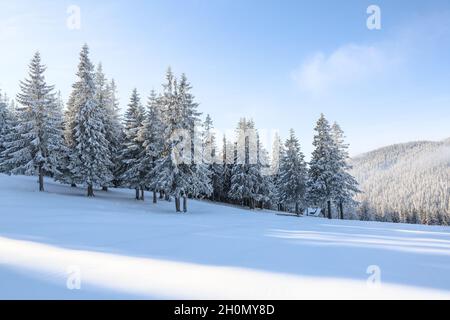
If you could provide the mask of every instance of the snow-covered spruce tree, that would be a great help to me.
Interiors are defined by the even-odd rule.
[[[142,145],[141,154],[137,157],[141,159],[139,171],[144,173],[144,185],[153,191],[153,203],[157,203],[157,197],[156,179],[154,169],[162,151],[163,143],[162,135],[164,127],[161,118],[161,114],[159,104],[159,100],[155,92],[152,91],[148,100],[147,107],[147,111],[146,111],[142,126],[138,129],[138,140]]]
[[[70,167],[71,160],[71,156],[73,152],[75,145],[75,118],[76,114],[75,103],[75,96],[76,92],[72,91],[66,104],[63,116],[63,122],[64,138],[65,146],[67,151],[65,155],[60,161],[66,165],[61,169],[63,170],[61,175],[55,178],[62,183],[69,184],[73,187],[76,187],[76,178],[72,171]]]
[[[278,199],[282,205],[291,209],[298,215],[306,208],[306,186],[308,173],[303,153],[301,152],[299,143],[293,130],[291,128],[289,137],[285,144],[285,150],[281,159],[280,164],[279,178],[277,180]]]
[[[94,67],[89,58],[89,49],[87,45],[84,45],[81,51],[77,75],[78,79],[73,86],[73,91],[69,103],[72,104],[70,114],[70,123],[66,123],[66,140],[67,134],[71,136],[67,139],[72,143],[70,153],[70,163],[69,167],[71,171],[73,182],[79,183],[87,186],[87,193],[88,197],[94,197],[94,187],[101,187],[109,184],[112,179],[112,175],[110,169],[112,165],[110,158],[111,158],[106,137],[105,122],[104,124],[105,114],[104,109],[101,108],[96,98],[96,93]]]
[[[336,147],[332,137],[330,125],[322,113],[315,127],[316,133],[314,137],[313,145],[315,148],[312,154],[311,160],[309,164],[308,198],[308,202],[312,205],[324,208],[326,205],[328,218],[332,219],[331,206],[334,196],[338,187],[337,180],[337,174],[339,166],[339,160],[337,156]]]
[[[277,132],[273,139],[272,151],[271,166],[271,178],[272,186],[271,191],[269,196],[272,204],[278,211],[282,211],[283,209],[281,201],[279,197],[279,193],[277,189],[279,177],[280,177],[280,164],[282,157],[283,159],[283,154],[284,150],[283,145],[281,138]]]
[[[202,154],[203,162],[207,165],[210,174],[211,182],[212,189],[211,200],[216,201],[220,199],[222,193],[223,185],[222,174],[223,168],[223,164],[219,160],[217,152],[216,138],[214,132],[213,121],[208,113],[202,126],[203,127],[202,134]]]
[[[141,158],[144,154],[144,149],[142,141],[139,138],[139,132],[144,124],[145,112],[136,88],[132,92],[124,120],[124,141],[121,153],[122,169],[123,171],[120,179],[123,185],[136,190],[136,200],[143,199],[146,173],[141,165],[143,159]]]
[[[193,134],[198,117],[197,106],[190,92],[190,86],[185,77],[183,76],[179,86],[169,67],[166,76],[166,82],[160,101],[163,114],[164,131],[163,135],[164,139],[164,145],[160,156],[152,173],[155,175],[155,183],[153,187],[163,191],[168,197],[173,196],[175,199],[175,208],[177,212],[181,212],[180,198],[183,197],[183,211],[187,211],[187,196],[195,197],[201,194],[209,195],[211,192],[210,182],[207,173],[207,168],[204,167],[200,156],[200,161],[194,161],[199,158],[197,154],[201,152],[201,148],[196,149]]]
[[[198,105],[195,101],[194,97],[191,92],[192,88],[185,75],[186,74],[182,74],[180,82],[176,92],[178,97],[177,100],[180,105],[182,117],[182,131],[189,133],[177,148],[181,153],[185,153],[186,149],[190,147],[190,156],[186,159],[183,154],[179,157],[184,160],[178,165],[183,183],[188,182],[184,187],[181,195],[183,199],[183,212],[187,212],[187,202],[188,196],[192,197],[205,196],[210,196],[213,191],[211,184],[211,173],[208,164],[204,163],[202,152],[202,143],[200,135],[197,129],[200,125],[200,117],[201,113],[197,111]]]
[[[253,121],[248,121],[244,118],[239,121],[237,129],[236,160],[232,168],[231,177],[231,187],[229,193],[229,197],[237,201],[243,205],[247,206],[251,209],[255,209],[255,202],[261,200],[261,188],[263,183],[263,179],[257,161],[257,134]]]
[[[7,99],[0,90],[0,173],[6,173],[9,171],[6,165],[2,165],[4,160],[3,155],[6,150],[5,143],[8,141],[7,138],[11,131],[14,126],[13,120],[13,116],[12,112],[9,108]]]
[[[340,126],[335,122],[331,129],[332,136],[335,146],[335,150],[337,153],[337,177],[336,186],[333,197],[335,202],[338,207],[340,219],[344,219],[344,206],[352,206],[357,203],[353,200],[356,193],[359,193],[358,184],[356,180],[349,172],[352,168],[348,163],[349,155],[347,150],[349,146],[344,142],[345,138],[344,133]]]
[[[228,202],[229,200],[228,194],[231,189],[231,177],[232,167],[234,164],[234,144],[230,141],[227,140],[226,135],[223,135],[221,157],[222,160],[221,165],[222,167],[220,171],[220,177],[218,182],[217,189],[219,193],[219,200],[222,202]]]
[[[108,83],[108,82],[103,71],[102,63],[99,63],[95,75],[96,97],[99,108],[103,109],[104,116],[104,120],[103,120],[105,132],[105,137],[108,143],[109,154],[111,157],[111,167],[109,168],[114,178],[109,184],[112,185],[117,185],[117,178],[114,174],[118,172],[119,162],[118,152],[120,147],[119,143],[122,134],[121,125],[118,113],[118,104],[116,96],[116,89],[115,82]],[[104,185],[102,190],[107,191],[109,185]]]
[[[64,132],[64,126],[63,105],[64,105],[60,91],[59,90],[55,97],[54,108],[50,110],[50,119],[52,124],[50,128],[51,134],[53,138],[51,143],[49,147],[50,152],[49,155],[50,161],[53,169],[51,173],[54,179],[58,181],[67,173],[68,169],[69,162],[67,161],[69,153],[69,149],[67,147],[65,143]]]
[[[111,161],[113,162],[112,173],[114,178],[112,184],[116,187],[120,186],[120,175],[122,163],[120,157],[120,153],[124,138],[123,127],[120,114],[120,108],[118,98],[116,81],[113,79],[106,85],[107,97],[108,97],[106,107],[107,114],[106,125],[106,138],[109,143],[109,149],[111,153]]]
[[[44,192],[44,176],[47,174],[53,174],[56,169],[55,157],[52,153],[61,148],[61,142],[60,119],[55,111],[56,106],[56,102],[52,86],[47,85],[44,74],[46,68],[41,62],[40,52],[36,52],[29,66],[29,77],[20,83],[21,92],[17,96],[17,101],[21,104],[17,108],[17,123],[12,130],[12,134],[4,144],[5,149],[4,154],[6,159],[4,159],[5,166],[10,167],[13,174],[37,175],[39,183],[39,190]]]
[[[13,164],[6,160],[10,158],[6,144],[9,142],[16,141],[19,137],[14,129],[17,124],[17,114],[15,108],[14,102],[8,98],[6,94],[0,96],[0,111],[2,115],[0,115],[1,119],[1,125],[0,148],[0,172],[10,174],[13,168]]]

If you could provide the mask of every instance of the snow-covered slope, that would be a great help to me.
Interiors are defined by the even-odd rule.
[[[353,168],[352,173],[360,183],[360,187],[364,193],[358,196],[358,200],[364,203],[368,218],[391,221],[428,223],[433,224],[450,224],[450,139],[439,142],[430,142],[424,141],[393,145],[370,152],[355,158],[352,162]]]
[[[193,200],[188,214],[173,213],[173,204],[164,202],[155,205],[134,200],[132,190],[112,190],[107,193],[98,191],[95,199],[86,198],[83,190],[47,182],[47,192],[39,194],[35,178],[0,176],[0,298],[199,298],[388,298],[450,298],[450,228],[369,222],[327,220],[319,218],[298,218],[278,216],[273,212],[251,211]],[[80,275],[81,290],[68,290],[67,285]]]

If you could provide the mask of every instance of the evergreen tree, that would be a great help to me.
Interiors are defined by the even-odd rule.
[[[136,200],[143,199],[146,173],[142,170],[141,163],[144,152],[144,147],[142,142],[139,138],[139,132],[144,124],[145,112],[140,99],[137,89],[134,89],[131,95],[127,110],[125,114],[124,125],[124,142],[121,154],[123,172],[121,176],[121,181],[123,181],[123,185],[136,190]],[[141,190],[141,196],[139,193]]]
[[[201,194],[210,195],[211,189],[207,168],[203,164],[201,160],[201,148],[196,148],[196,138],[195,127],[198,121],[197,105],[190,91],[191,87],[183,75],[179,86],[178,84],[170,69],[169,69],[166,75],[166,82],[163,93],[160,99],[161,105],[161,109],[164,115],[163,119],[164,127],[164,145],[160,156],[152,173],[155,175],[155,183],[154,187],[164,191],[166,195],[175,197],[175,207],[177,212],[181,211],[180,201],[183,196],[183,211],[187,211],[187,196],[197,197]]]
[[[309,165],[308,198],[310,204],[324,208],[325,204],[327,207],[327,214],[329,219],[332,219],[331,207],[331,203],[338,187],[337,181],[338,163],[336,148],[331,133],[331,129],[329,124],[322,113],[315,127],[316,133],[314,137],[313,145],[315,148],[312,155]]]
[[[112,79],[106,88],[107,93],[108,101],[106,105],[107,116],[106,123],[106,130],[107,134],[106,137],[109,143],[109,149],[112,156],[111,160],[113,163],[112,171],[114,179],[112,183],[117,188],[120,184],[120,176],[121,168],[122,164],[120,156],[121,147],[124,139],[124,135],[122,123],[120,114],[120,110],[117,92],[117,87],[114,79]]]
[[[7,158],[5,153],[6,149],[6,144],[8,140],[7,138],[15,124],[14,123],[13,113],[10,109],[8,105],[7,97],[3,95],[0,90],[0,173],[8,173],[9,169],[4,162]]]
[[[108,146],[108,142],[105,136],[106,132],[104,120],[105,118],[105,113],[97,100],[97,91],[95,85],[95,80],[94,67],[89,58],[89,49],[87,45],[84,45],[81,51],[77,74],[78,80],[73,86],[73,92],[69,101],[70,105],[70,122],[66,124],[66,136],[71,135],[68,139],[71,144],[70,167],[73,181],[87,186],[87,193],[88,197],[94,196],[94,187],[102,187],[109,184],[113,177],[110,169],[112,165],[110,152]]]
[[[53,152],[60,149],[60,142],[59,120],[55,111],[56,106],[56,102],[52,86],[47,85],[44,74],[46,68],[41,62],[40,52],[36,52],[29,66],[29,77],[20,83],[21,92],[17,95],[17,99],[20,105],[17,109],[17,122],[4,145],[4,162],[3,166],[10,167],[13,174],[37,175],[39,178],[39,190],[44,192],[44,176],[47,174],[53,174],[56,170],[55,158]]]
[[[75,96],[76,92],[72,91],[67,102],[66,107],[63,114],[63,130],[65,146],[67,151],[65,155],[61,159],[61,163],[64,163],[62,174],[57,176],[56,179],[61,182],[72,185],[72,187],[76,187],[76,178],[70,167],[71,159],[71,155],[73,154],[75,146],[75,118],[76,114],[75,103]]]
[[[300,214],[306,208],[306,193],[307,173],[308,175],[306,164],[304,160],[304,156],[301,151],[299,143],[292,128],[290,131],[290,136],[285,145],[285,150],[281,159],[279,177],[277,181],[278,198],[281,204],[290,208],[294,207],[296,215]]]
[[[263,185],[263,180],[258,163],[257,138],[257,134],[253,121],[248,121],[244,118],[238,123],[237,132],[236,155],[236,160],[232,168],[231,177],[231,187],[229,193],[229,197],[238,201],[243,205],[247,205],[251,209],[255,209],[255,202],[262,200],[261,188]]]
[[[277,189],[279,182],[278,182],[280,175],[280,164],[283,157],[283,151],[284,153],[283,144],[281,138],[277,132],[273,139],[272,151],[271,168],[271,180],[272,186],[270,194],[270,198],[272,203],[276,208],[277,210],[282,211],[283,209],[281,201],[279,196],[280,194]]]
[[[214,201],[220,199],[222,193],[223,185],[222,177],[223,165],[219,160],[217,152],[216,138],[214,132],[213,121],[208,113],[203,123],[202,140],[202,157],[204,163],[208,168],[210,175],[212,190],[211,199]]]
[[[220,177],[216,183],[213,182],[213,186],[218,193],[219,193],[219,197],[220,201],[224,202],[228,202],[229,198],[228,196],[231,189],[231,178],[232,168],[234,164],[234,144],[228,140],[224,134],[222,142],[221,163],[222,167],[220,171]]]
[[[116,175],[120,166],[118,152],[120,148],[120,140],[122,136],[122,130],[118,112],[118,104],[116,94],[117,88],[113,79],[109,84],[103,72],[102,64],[100,63],[97,68],[95,78],[96,94],[96,98],[99,108],[103,110],[105,137],[108,143],[109,154],[111,157],[111,166],[109,169],[113,175],[114,179],[111,182],[112,185],[118,185],[118,180]],[[103,190],[107,191],[108,185],[103,186]]]
[[[153,192],[153,203],[157,203],[157,199],[156,192],[158,191],[156,185],[156,179],[154,169],[162,151],[163,145],[162,134],[163,128],[163,124],[161,120],[161,115],[159,107],[159,102],[156,93],[152,91],[149,98],[147,106],[147,111],[141,127],[138,132],[138,140],[142,145],[142,154],[138,156],[141,161],[139,170],[145,174],[144,182],[146,187],[151,189]]]
[[[338,207],[340,219],[344,219],[344,206],[351,206],[357,204],[353,199],[356,193],[359,193],[358,184],[356,180],[349,172],[352,168],[349,164],[348,144],[345,144],[345,138],[344,133],[340,126],[335,122],[332,127],[332,137],[336,148],[335,149],[337,153],[337,162],[338,166],[337,170],[337,187],[334,196],[334,200]]]
[[[53,169],[51,173],[55,180],[60,180],[67,172],[67,168],[69,163],[67,162],[69,151],[65,143],[64,136],[64,129],[63,102],[60,91],[57,92],[54,103],[54,108],[50,110],[49,118],[51,123],[50,130],[52,138],[53,137],[50,141],[49,149],[50,151],[49,156],[49,160],[52,165]]]

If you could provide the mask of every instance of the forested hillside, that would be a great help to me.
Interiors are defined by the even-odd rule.
[[[370,152],[357,157],[352,160],[352,173],[358,181],[363,192],[356,197],[361,203],[357,213],[363,219],[373,219],[387,221],[432,224],[450,224],[450,138],[440,142],[434,142],[424,141],[393,145]]]

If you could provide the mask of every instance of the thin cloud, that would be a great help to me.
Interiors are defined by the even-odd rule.
[[[343,86],[352,84],[374,76],[386,70],[389,65],[392,65],[393,61],[389,53],[386,53],[384,48],[374,45],[365,45],[347,44],[337,49],[329,55],[319,52],[315,54],[301,65],[293,74],[294,79],[302,90],[312,93],[321,93],[339,86]]]
[[[362,44],[349,43],[341,46],[327,54],[321,51],[314,53],[297,68],[292,73],[292,77],[302,91],[314,94],[327,92],[335,89],[362,83],[377,78],[387,78],[391,75],[395,74],[398,68],[414,59],[416,55],[429,51],[433,52],[450,38],[450,12],[442,12],[424,16],[404,24],[392,32],[384,41],[376,43]]]

